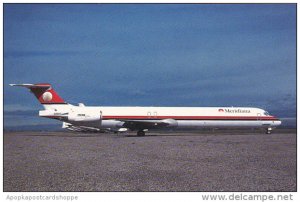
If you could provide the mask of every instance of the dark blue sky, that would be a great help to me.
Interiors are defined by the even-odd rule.
[[[4,4],[4,113],[5,125],[28,125],[53,123],[53,121],[37,118],[33,111],[41,108],[35,98],[25,90],[9,87],[8,83],[28,83],[49,82],[65,100],[71,103],[83,102],[88,105],[195,106],[250,106],[263,108],[280,117],[295,117],[296,111],[296,4],[136,4]]]

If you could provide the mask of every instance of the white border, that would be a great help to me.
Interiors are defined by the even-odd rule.
[[[53,194],[70,196],[68,195],[79,196],[79,201],[95,201],[99,202],[100,201],[111,202],[116,201],[135,202],[135,201],[139,202],[143,201],[148,202],[173,201],[171,202],[193,201],[197,202],[202,201],[201,195],[206,194],[224,194],[229,195],[233,193],[233,192],[78,192],[28,192],[30,193],[22,192],[16,192],[18,193],[10,192],[3,192],[3,133],[1,137],[2,141],[0,150],[1,172],[1,180],[0,184],[1,194],[2,201],[7,201],[6,198],[9,195],[30,195],[34,196],[43,195],[53,195]],[[106,0],[98,1],[94,0],[82,1],[78,0],[68,1],[49,0],[45,1],[27,1],[19,0],[13,1],[8,0],[2,1],[1,12],[1,39],[2,51],[3,49],[3,3],[297,3],[300,1],[293,1],[289,0],[281,1],[276,0],[272,1],[268,0],[262,1],[257,0],[247,1],[243,0],[239,1],[229,1],[221,0],[210,2],[211,1],[188,0],[189,1],[176,0],[170,1],[166,0],[162,1],[157,0],[145,1],[138,0],[124,1],[118,1]],[[276,195],[282,192],[247,192],[244,194],[257,194]],[[284,192],[281,194],[291,194],[294,196],[293,199],[295,201],[299,200],[300,198],[298,193],[291,192]],[[1,93],[3,96],[3,72],[2,70],[0,74],[1,82]],[[3,113],[1,113],[0,117],[1,127],[1,131],[3,131]],[[3,112],[3,99],[1,99],[0,108],[2,112]],[[297,14],[297,29],[299,26],[299,18]],[[1,54],[2,68],[3,69],[3,54]],[[297,151],[297,163],[299,161],[298,149]],[[297,138],[297,146],[299,143],[299,138]],[[299,75],[299,71],[297,71],[297,79]],[[298,39],[297,41],[297,47],[299,47]],[[299,7],[297,4],[297,9],[299,12]],[[298,83],[297,81],[297,89],[299,89]],[[297,113],[300,114],[299,107]],[[297,39],[299,35],[297,31]],[[299,187],[299,179],[297,184]],[[234,193],[238,194],[240,192],[234,192]],[[297,175],[298,180],[299,178],[298,173]],[[299,104],[297,101],[297,107]],[[297,122],[297,128],[299,125]],[[297,90],[297,94],[299,93]],[[298,59],[298,53],[297,56]]]

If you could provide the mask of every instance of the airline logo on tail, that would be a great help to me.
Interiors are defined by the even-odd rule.
[[[51,92],[46,92],[44,93],[43,93],[42,97],[44,101],[48,102],[52,100],[53,96],[52,96]]]

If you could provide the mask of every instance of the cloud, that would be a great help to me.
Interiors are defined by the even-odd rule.
[[[4,112],[7,113],[19,111],[20,112],[25,111],[29,111],[38,110],[35,107],[22,105],[20,104],[4,104]]]
[[[51,124],[60,124],[62,123],[56,120],[42,118],[38,116],[38,110],[25,110],[19,111],[21,110],[17,110],[15,111],[4,111],[4,128],[13,127],[24,126],[28,126],[30,125],[35,126]]]
[[[17,116],[20,117],[27,117],[31,116],[29,117],[37,116],[38,114],[38,110],[18,110],[14,111],[4,111],[4,116],[17,117]]]

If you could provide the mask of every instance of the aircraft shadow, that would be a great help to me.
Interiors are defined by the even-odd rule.
[[[117,137],[139,137],[143,138],[150,137],[179,137],[190,136],[194,137],[199,136],[216,136],[233,135],[265,135],[267,134],[259,133],[212,133],[208,134],[151,134],[143,136],[138,136],[133,134],[127,135],[120,135]]]
[[[84,134],[80,133],[70,133],[66,134],[62,133],[54,134],[56,133],[36,134],[16,134],[19,136],[40,137],[59,137],[74,138],[95,137],[102,137],[123,138],[131,138],[136,137],[134,138],[161,137],[182,137],[186,136],[186,137],[207,136],[214,136],[235,135],[267,135],[263,133],[254,133],[248,132],[250,133],[202,133],[204,134],[198,133],[178,133],[170,134],[172,133],[164,134],[160,133],[158,134],[147,134],[144,136],[138,136],[135,134],[123,134],[103,133],[88,133]]]

